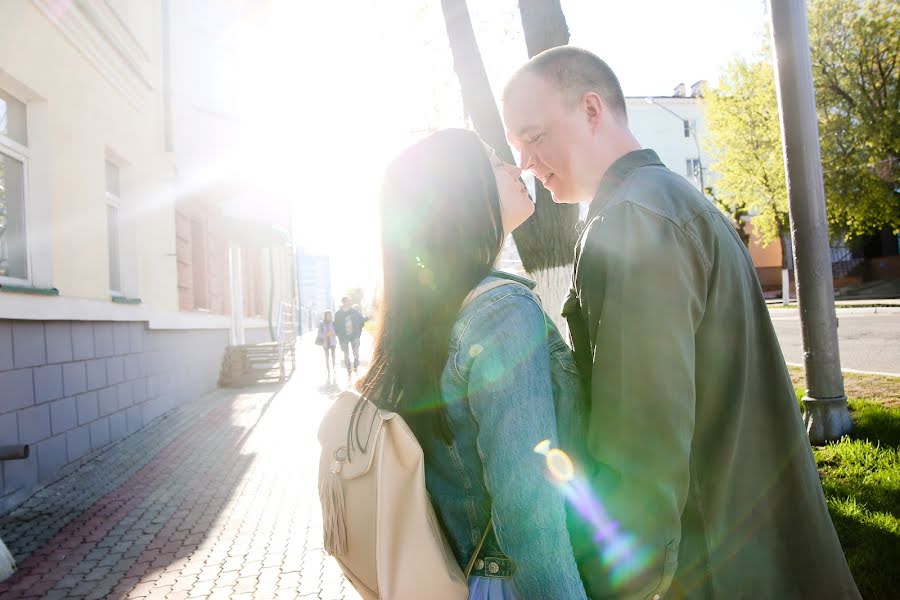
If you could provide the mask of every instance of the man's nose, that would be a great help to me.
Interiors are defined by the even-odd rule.
[[[527,171],[532,169],[534,160],[534,154],[530,152],[523,148],[520,157],[520,169],[523,171]]]

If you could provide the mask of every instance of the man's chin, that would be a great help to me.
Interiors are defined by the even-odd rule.
[[[559,192],[552,190],[548,188],[548,190],[554,203],[559,204],[570,204],[578,202],[573,198],[571,194],[567,194],[564,192],[557,193]]]

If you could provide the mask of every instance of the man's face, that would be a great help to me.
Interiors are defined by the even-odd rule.
[[[342,307],[346,309],[347,309],[351,308],[351,300],[347,299],[343,299],[342,302]]]
[[[556,87],[539,76],[530,73],[524,75],[511,91],[503,110],[508,141],[521,155],[521,168],[532,172],[552,194],[557,203],[571,203],[591,200],[595,191],[592,185],[587,185],[585,169],[589,145],[594,143],[591,133],[591,124],[578,103],[566,98]]]

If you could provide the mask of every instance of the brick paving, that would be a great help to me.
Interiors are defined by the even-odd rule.
[[[297,375],[285,385],[217,391],[171,411],[46,487],[12,512],[0,518],[0,535],[17,559],[19,572],[0,585],[0,598],[147,598],[235,598],[300,598],[328,600],[355,600],[360,598],[322,547],[321,516],[315,482],[318,463],[317,425],[337,388],[324,386],[320,350],[308,342],[299,349]]]

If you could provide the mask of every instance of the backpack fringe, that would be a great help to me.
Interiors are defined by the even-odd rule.
[[[345,513],[345,504],[340,475],[332,469],[319,486],[319,491],[323,517],[324,546],[326,551],[333,556],[343,556],[347,550],[347,539]]]

